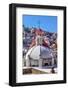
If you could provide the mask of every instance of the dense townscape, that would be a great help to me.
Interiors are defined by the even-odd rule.
[[[24,27],[23,34],[23,56],[25,56],[29,49],[29,47],[30,49],[33,41],[36,37],[36,33],[34,32],[39,31],[37,32],[41,31],[45,34],[43,35],[46,36],[48,43],[48,47],[53,50],[55,55],[54,55],[56,59],[57,57],[57,33],[48,32],[41,29],[35,28],[31,27],[33,28],[30,28]]]

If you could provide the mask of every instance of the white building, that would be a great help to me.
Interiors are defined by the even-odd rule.
[[[26,65],[27,67],[36,66],[41,68],[46,65],[48,65],[51,66],[49,65],[53,66],[54,64],[54,59],[52,53],[52,52],[49,48],[42,45],[43,39],[45,39],[41,36],[37,36],[36,39],[36,45],[29,49],[27,53],[25,58],[26,60]]]

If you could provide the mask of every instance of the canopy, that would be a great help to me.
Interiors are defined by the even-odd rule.
[[[52,58],[51,50],[47,47],[46,47],[39,45],[38,46],[34,46],[30,49],[28,51],[26,55],[26,59],[30,58],[29,57],[35,60],[40,60],[40,58],[43,59]]]

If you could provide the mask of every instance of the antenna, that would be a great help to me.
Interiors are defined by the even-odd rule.
[[[40,30],[40,19],[38,22],[38,27]]]

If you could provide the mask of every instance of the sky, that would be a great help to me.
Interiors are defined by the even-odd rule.
[[[25,27],[30,27],[28,28],[34,27],[39,28],[39,27],[45,31],[52,32],[57,32],[57,16],[48,16],[34,15],[23,15],[22,18],[23,18],[22,21],[22,26],[24,24]]]

